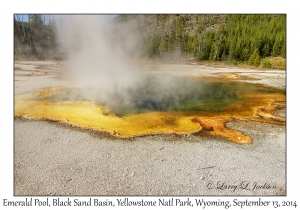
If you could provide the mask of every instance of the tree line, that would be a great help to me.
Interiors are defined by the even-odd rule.
[[[17,19],[15,14],[14,21],[14,55],[16,56],[28,58],[34,58],[42,60],[48,58],[55,58],[58,54],[56,43],[55,33],[54,33],[56,21],[49,19],[47,23],[43,20],[42,15],[34,14],[29,15],[29,22],[24,22]]]
[[[217,61],[245,62],[251,65],[258,66],[260,62],[261,58],[272,56],[286,57],[286,15],[282,14],[275,15],[265,14],[257,14],[253,15],[249,14],[219,15],[215,14],[195,15],[184,14],[180,15],[159,14],[157,15],[118,15],[113,21],[119,22],[136,20],[137,24],[136,30],[143,31],[144,44],[143,49],[143,56],[152,58],[175,59],[192,57],[200,61],[204,60]],[[29,22],[24,22],[14,19],[14,55],[19,56],[34,57],[39,59],[54,58],[60,58],[60,53],[56,44],[55,29],[56,25],[55,18],[50,19],[47,23],[43,21],[41,15],[29,15]]]
[[[286,57],[286,15],[155,15],[150,22],[145,21],[145,27],[151,27],[152,31],[146,35],[145,42],[146,55],[150,57],[169,58],[178,58],[191,55],[198,60],[223,61],[242,62],[246,62],[257,67],[261,58],[272,56],[277,56]]]

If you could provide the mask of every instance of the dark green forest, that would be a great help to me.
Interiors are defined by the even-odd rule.
[[[263,58],[272,57],[286,57],[286,15],[282,14],[248,14],[220,15],[214,14],[192,15],[187,14],[179,15],[170,15],[161,14],[157,15],[120,15],[110,21],[136,21],[136,29],[143,32],[144,43],[142,56],[150,58],[169,59],[194,58],[199,61],[227,61],[233,63],[245,63],[249,65],[256,66],[260,65]],[[50,21],[46,24],[42,21],[41,15],[31,15],[29,22],[21,22],[14,19],[15,55],[22,55],[28,57],[35,57],[40,59],[53,58],[59,58],[55,39],[54,28],[56,24],[54,20]],[[263,67],[271,67],[269,63],[265,62]]]
[[[198,60],[245,62],[251,65],[258,66],[260,62],[261,58],[272,56],[274,57],[278,56],[286,58],[286,15],[155,15],[156,21],[149,21],[146,28],[153,24],[156,29],[147,34],[145,45],[147,56],[154,57],[171,57],[175,51],[175,56],[180,57],[190,55],[194,56]],[[154,19],[152,16],[147,19]]]

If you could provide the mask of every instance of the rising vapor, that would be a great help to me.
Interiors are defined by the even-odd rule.
[[[132,110],[136,109],[144,111],[163,111],[176,110],[179,105],[187,101],[195,102],[207,98],[210,93],[211,87],[204,89],[199,81],[182,79],[160,74],[155,75],[141,71],[134,63],[133,59],[139,57],[143,46],[143,33],[136,29],[136,22],[132,21],[121,22],[113,21],[109,21],[102,16],[86,15],[71,15],[65,17],[65,20],[57,28],[57,35],[61,49],[67,53],[68,63],[68,75],[76,84],[80,90],[80,94],[73,94],[75,100],[90,100],[106,106],[112,109],[114,113],[122,113],[120,110]],[[219,95],[213,97],[221,98],[228,97],[222,90]],[[71,91],[68,97],[72,97]]]

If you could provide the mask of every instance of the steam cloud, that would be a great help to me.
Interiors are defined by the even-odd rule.
[[[57,30],[57,35],[61,49],[67,53],[69,70],[67,75],[74,80],[80,88],[80,94],[77,93],[72,95],[78,100],[90,100],[109,107],[116,113],[121,109],[135,109],[165,111],[174,108],[182,102],[187,100],[191,101],[200,100],[206,97],[209,93],[211,88],[203,88],[199,82],[193,82],[164,75],[154,76],[141,71],[132,60],[139,57],[143,46],[143,34],[139,31],[133,29],[137,26],[135,22],[130,22],[120,23],[106,20],[103,16],[82,15],[78,16],[73,15],[66,16],[64,22],[58,25]],[[220,98],[226,97],[226,92],[220,92],[219,96],[215,94],[215,97]],[[71,92],[67,97],[72,97]]]
[[[110,86],[115,84],[124,85],[130,81],[131,82],[136,71],[133,65],[129,63],[130,59],[128,59],[138,55],[138,46],[141,46],[142,38],[140,34],[131,32],[131,22],[125,25],[114,23],[105,19],[104,16],[82,15],[73,15],[69,16],[66,16],[64,22],[57,27],[57,36],[63,51],[67,53],[69,69],[69,75],[74,79],[81,84],[87,84],[104,88],[111,88]]]
[[[68,76],[75,81],[79,86],[86,87],[82,89],[84,95],[92,100],[97,100],[103,102],[111,101],[113,92],[121,97],[126,101],[126,97],[123,91],[134,86],[141,79],[141,74],[138,69],[133,63],[132,58],[138,58],[140,53],[143,39],[142,34],[137,31],[133,32],[134,27],[136,23],[132,22],[120,23],[108,20],[104,16],[98,15],[71,15],[65,17],[64,21],[57,28],[57,37],[61,48],[67,54],[68,60]]]

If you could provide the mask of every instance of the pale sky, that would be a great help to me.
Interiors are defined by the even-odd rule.
[[[14,14],[14,15],[16,18],[16,20],[24,22],[28,22],[28,14]],[[46,22],[46,24],[49,20],[50,15],[52,19],[52,17],[57,17],[65,15],[63,14],[41,14],[42,16],[42,20]],[[116,14],[102,14],[105,15],[107,19],[110,19],[117,16]],[[101,15],[100,13],[99,15]]]

